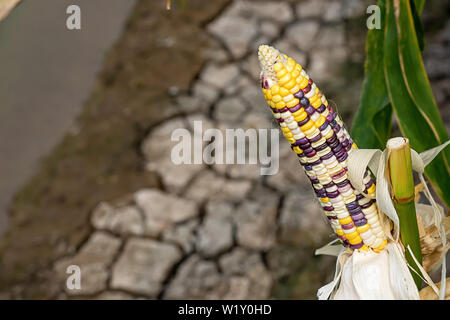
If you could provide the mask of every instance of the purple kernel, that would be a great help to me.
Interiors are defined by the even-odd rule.
[[[321,157],[322,160],[326,160],[329,159],[334,155],[333,152],[330,151],[330,152]]]
[[[293,113],[297,111],[301,108],[300,104],[297,104],[297,105],[291,108],[289,108],[289,110],[292,114]]]
[[[310,171],[313,169],[312,165],[310,165],[308,164],[304,166],[305,170]]]
[[[278,123],[280,123],[284,122],[284,119],[283,118],[279,118],[277,119]]]
[[[365,217],[363,213],[357,213],[359,214],[352,215],[353,222],[354,221],[358,221],[362,219],[365,219]]]
[[[310,158],[316,155],[316,151],[314,150],[311,152],[306,154],[307,157]]]
[[[311,146],[303,150],[305,154],[312,153],[310,152],[314,151],[314,150]]]
[[[285,107],[284,106],[281,110],[280,108],[280,112],[283,113],[289,111],[289,108]]]
[[[341,129],[340,125],[338,123],[333,129],[333,131],[337,134]]]
[[[346,205],[347,209],[353,209],[359,206],[360,205],[356,202],[358,201],[355,201],[351,202],[347,204]]]
[[[374,202],[375,201],[371,200],[369,202],[363,205],[361,205],[362,210],[363,209],[366,209],[370,207]]]
[[[324,131],[328,126],[329,125],[327,121],[325,120],[324,124],[322,124],[319,128],[320,131]]]
[[[332,149],[336,148],[339,144],[339,142],[336,138],[336,140],[330,143],[328,143],[329,145]]]
[[[365,197],[361,194],[357,194],[359,195],[356,195],[356,199],[359,200],[363,199]]]
[[[343,147],[347,147],[349,144],[349,143],[348,139],[344,139],[342,143]]]
[[[362,212],[360,207],[357,207],[349,209],[348,210],[350,214],[355,214],[362,213]]]
[[[366,188],[370,188],[374,183],[372,179],[366,184],[365,185]]]
[[[342,225],[342,228],[346,230],[348,230],[354,227],[354,223],[352,222],[350,222],[350,223]]]
[[[319,164],[323,162],[321,161],[323,160],[319,159],[309,164],[313,165],[312,166],[318,165]],[[317,152],[317,149],[316,150]]]
[[[339,195],[339,191],[337,189],[336,191],[330,192],[326,192],[327,196],[330,198],[335,198]]]
[[[333,147],[334,154],[335,153],[337,153],[341,151],[342,149],[342,145],[340,144],[336,145],[338,146]]]
[[[327,139],[327,142],[330,144],[334,142],[335,141],[337,141],[337,137],[334,133],[333,136],[331,138]]]
[[[307,107],[309,104],[309,99],[304,97],[300,99],[300,103],[303,107]]]
[[[304,97],[304,94],[302,90],[301,90],[296,93],[294,95],[295,98],[300,99]]]
[[[336,180],[342,177],[346,174],[346,171],[344,170],[342,170],[336,174],[332,175],[332,179]]]
[[[345,187],[348,183],[349,185],[349,182],[346,178],[345,180],[337,183],[335,184],[340,188]]]
[[[343,162],[347,159],[348,155],[349,154],[345,153],[339,158],[337,158],[338,162]]]
[[[309,84],[303,89],[303,93],[306,94],[311,90],[311,85]]]
[[[307,123],[310,119],[308,116],[306,118],[299,122],[298,123],[298,124],[300,127]]]
[[[368,221],[364,218],[362,219],[361,219],[357,221],[354,222],[356,226],[361,227],[359,226],[364,226],[367,222]]]
[[[315,111],[314,107],[310,106],[307,106],[305,109],[305,111],[309,116],[313,114],[316,110]]]
[[[325,149],[325,148],[329,146],[325,143],[322,144],[316,147],[316,151],[320,151]]]
[[[305,137],[302,138],[298,140],[296,140],[297,145],[304,144],[310,141]]]
[[[340,150],[340,151],[336,153],[337,152],[334,153],[336,157],[337,158],[338,158],[342,157],[345,152],[344,150]]]
[[[363,245],[363,242],[360,242],[360,243],[353,245],[351,243],[350,248],[354,250],[360,249]]]
[[[317,109],[318,112],[321,113],[324,111],[325,111],[326,108],[324,104],[321,104]]]
[[[334,209],[334,207],[330,206],[325,206],[324,209],[326,211],[333,211]]]
[[[310,142],[313,143],[318,141],[322,138],[322,134],[320,132],[319,134],[315,136],[316,137],[310,139]]]
[[[334,186],[335,185],[334,182],[331,182],[323,186],[325,188],[330,188]]]

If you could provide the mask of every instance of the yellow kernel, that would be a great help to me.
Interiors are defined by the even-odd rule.
[[[277,109],[281,109],[285,107],[285,102],[283,101],[278,101],[280,102],[276,103],[276,107]]]
[[[291,73],[292,77],[295,79],[300,75],[300,72],[298,70],[294,69]]]
[[[286,132],[290,132],[290,129],[287,127],[280,127],[283,132],[285,133]]]
[[[358,236],[352,239],[349,239],[349,243],[353,245],[355,245],[361,242],[362,242],[362,240],[360,236]]]
[[[276,74],[278,78],[281,78],[287,74],[289,72],[284,68],[282,69],[278,72]]]
[[[352,239],[356,239],[354,238],[359,237],[361,239],[359,236],[359,235],[355,230],[354,232],[347,234],[346,235],[346,239],[350,241]]]
[[[354,221],[352,219],[350,216],[345,217],[347,218],[339,219],[339,223],[342,225],[348,224]]]
[[[293,149],[293,151],[297,153],[298,154],[302,154],[303,152],[304,151],[297,146],[296,145]]]
[[[325,203],[329,202],[329,198],[328,197],[324,197],[319,199],[321,200],[321,201]]]
[[[319,131],[315,126],[311,126],[311,128],[310,129],[303,132],[306,135],[304,136],[309,136],[314,134],[315,133],[319,132]]]
[[[354,149],[358,149],[357,145],[354,143],[353,142],[352,146]]]
[[[277,85],[273,85],[270,90],[272,95],[274,95],[278,94],[280,87]]]
[[[299,100],[296,98],[295,98],[291,100],[285,105],[289,108],[291,108],[295,106],[299,103]]]
[[[282,97],[279,95],[275,95],[272,97],[272,101],[275,103],[277,103],[282,100]]]
[[[325,98],[324,104],[327,108],[328,106],[328,102]]]
[[[278,62],[273,65],[273,69],[275,72],[279,72],[284,67],[282,63],[280,62]]]
[[[301,111],[301,113],[295,116],[294,117],[294,121],[299,122],[303,120],[307,117],[307,113],[302,109],[298,111]]]
[[[295,69],[299,71],[300,73],[302,70],[302,66],[301,65],[297,63],[295,67]]]
[[[307,123],[300,127],[300,129],[304,132],[312,128],[314,124],[310,119]]]
[[[279,91],[279,93],[282,97],[286,96],[290,94],[290,91],[285,88],[286,87],[281,87]]]
[[[267,91],[266,95],[265,93],[266,100],[271,100],[272,98],[272,93],[271,95],[270,91]]]
[[[290,66],[295,67],[296,65],[296,63],[290,56],[287,60],[287,65]]]
[[[329,130],[329,131],[325,136],[324,134],[325,139],[329,139],[333,136],[334,132],[333,130]]]
[[[305,88],[308,84],[308,79],[307,79],[304,77],[302,77],[299,83],[299,85],[301,89]]]
[[[293,134],[291,132],[288,132],[284,133],[284,136],[288,139],[289,138],[293,138]]]
[[[337,235],[340,236],[344,235],[344,233],[342,229],[337,229],[336,232]]]
[[[273,108],[275,108],[275,104],[272,99],[271,101],[269,101],[270,106]]]
[[[316,127],[318,128],[323,125],[326,119],[324,118],[326,117],[320,116],[315,123]]]
[[[292,113],[293,116],[295,117],[300,115],[304,113],[306,114],[306,113],[303,108],[300,108],[300,109]]]
[[[286,67],[286,68],[288,72],[292,72],[294,70],[295,66],[296,65],[291,65],[287,64]]]
[[[311,104],[319,99],[317,96],[318,95],[313,95],[309,100]]]
[[[386,246],[387,242],[387,240],[384,240],[381,245],[374,249],[375,252],[379,252]]]
[[[356,229],[360,234],[368,231],[370,228],[369,224],[365,224],[365,225],[358,227]]]
[[[371,184],[373,185],[367,189],[367,193],[369,194],[373,194],[374,193],[376,189],[375,184]]]
[[[295,85],[294,87],[290,89],[290,92],[293,94],[297,93],[300,89],[301,88],[297,85],[299,84],[295,84]]]
[[[315,101],[314,103],[310,103],[315,109],[319,108],[321,104],[322,104],[320,100]]]
[[[293,138],[287,138],[287,141],[291,144],[295,143],[297,141]]]
[[[295,85],[296,87],[296,82],[295,78],[292,78],[289,82],[284,85],[285,88],[290,89],[294,87]]]
[[[285,84],[291,80],[291,76],[290,73],[287,73],[286,75],[279,79],[279,84],[280,86],[284,86]]]
[[[363,245],[359,250],[362,251],[360,250],[365,251],[369,251],[370,250],[368,246],[364,244]]]

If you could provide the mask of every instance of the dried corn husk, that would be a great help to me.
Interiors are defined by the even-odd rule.
[[[419,292],[421,300],[438,300],[439,298],[439,296],[435,293],[431,287],[425,287]],[[446,281],[446,285],[445,300],[450,300],[450,278],[447,278]],[[440,283],[437,283],[436,285],[439,289],[440,287]]]

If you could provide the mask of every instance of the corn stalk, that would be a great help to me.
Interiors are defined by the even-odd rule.
[[[388,174],[392,189],[393,202],[399,218],[400,224],[400,230],[401,240],[405,248],[409,246],[418,262],[422,265],[422,256],[420,243],[420,239],[415,206],[415,190],[412,169],[410,145],[408,139],[399,137],[388,140],[387,147],[389,155],[388,166]],[[407,262],[418,274],[412,271],[411,273],[418,288],[420,291],[422,280],[418,275],[420,271],[409,252],[406,248],[405,253]]]

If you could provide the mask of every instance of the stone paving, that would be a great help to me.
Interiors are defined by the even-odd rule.
[[[203,128],[276,128],[259,88],[259,68],[255,51],[259,44],[271,43],[301,62],[328,95],[326,84],[342,71],[342,66],[350,60],[363,61],[363,54],[349,49],[349,38],[345,26],[346,21],[363,17],[368,1],[328,1],[316,0],[294,4],[288,1],[260,2],[234,1],[215,19],[205,26],[217,45],[209,54],[210,58],[192,84],[190,93],[178,95],[174,87],[174,100],[184,115],[169,118],[153,128],[141,145],[147,169],[159,175],[163,188],[134,190],[117,201],[99,203],[91,215],[92,235],[77,251],[53,264],[61,283],[60,299],[83,297],[103,299],[147,298],[156,299],[266,299],[273,296],[279,282],[294,273],[301,272],[313,259],[314,249],[332,239],[332,233],[307,181],[287,143],[280,141],[280,170],[276,175],[260,176],[259,165],[222,165],[210,164],[176,165],[169,159],[172,147],[171,136],[174,129],[184,128],[193,132],[194,121],[201,120]],[[65,285],[67,265],[80,265],[82,272],[81,290],[68,290]],[[330,259],[322,261],[323,266],[315,272],[321,275],[313,278],[313,285],[316,289],[330,279],[334,264]],[[436,68],[437,77],[443,81]],[[443,97],[448,97],[448,89]]]

